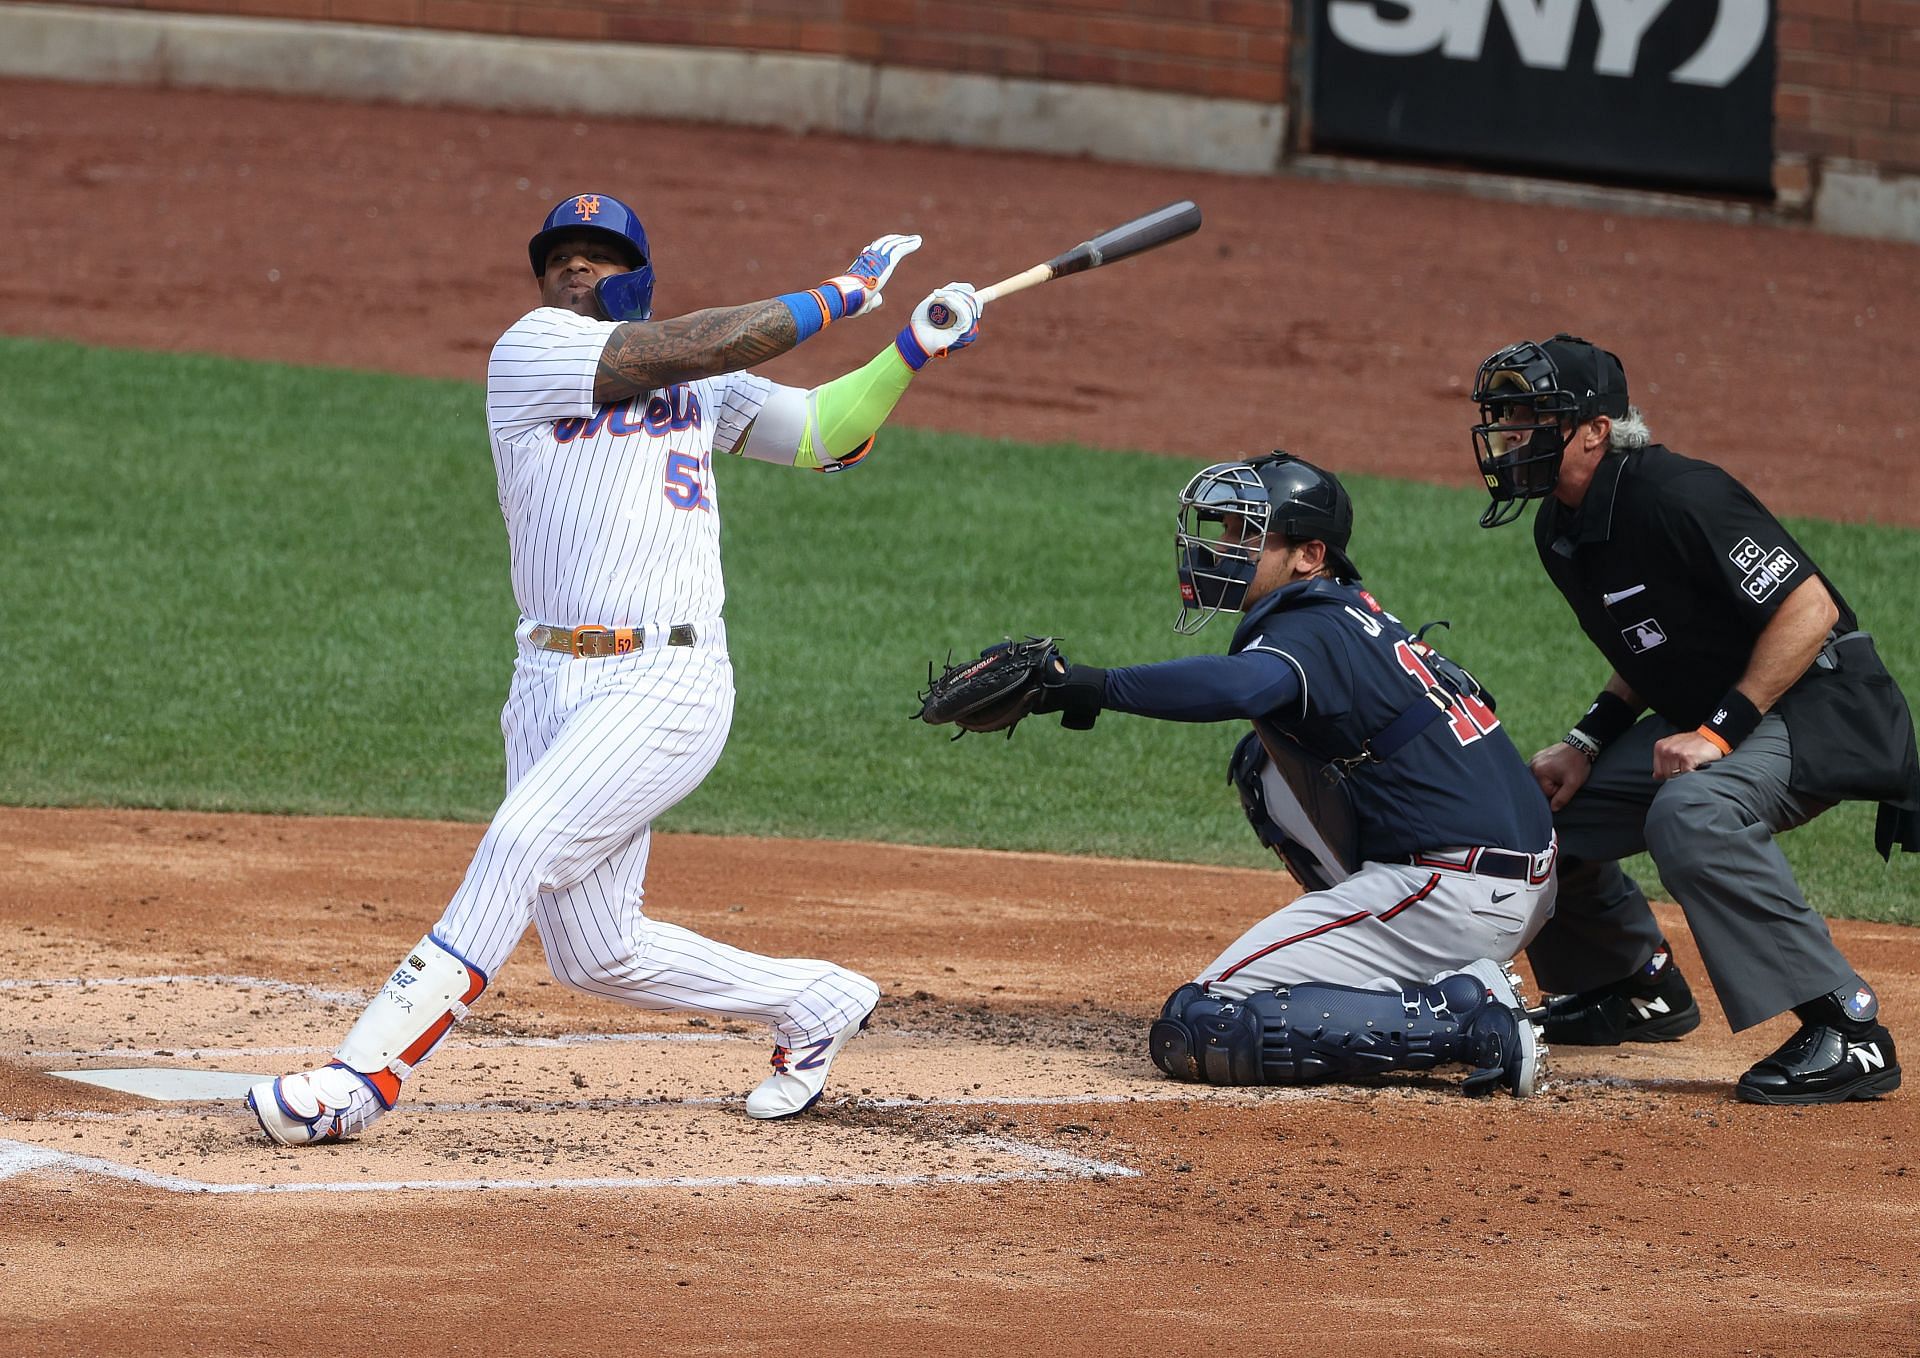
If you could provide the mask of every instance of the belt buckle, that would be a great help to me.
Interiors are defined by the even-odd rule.
[[[582,658],[600,658],[627,654],[636,649],[643,634],[639,629],[611,628],[600,625],[583,625],[572,629],[569,635],[574,656]]]

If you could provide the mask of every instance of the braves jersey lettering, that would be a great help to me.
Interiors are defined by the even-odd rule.
[[[1359,855],[1363,861],[1384,860],[1443,846],[1493,846],[1525,853],[1541,852],[1552,834],[1548,805],[1491,708],[1478,698],[1451,694],[1442,721],[1437,721],[1383,761],[1355,764],[1346,780],[1356,823]],[[1235,637],[1236,652],[1257,646],[1288,658],[1305,680],[1306,710],[1291,700],[1259,718],[1319,760],[1346,760],[1357,755],[1425,690],[1445,692],[1404,626],[1361,590],[1323,578],[1279,589],[1249,610]]]

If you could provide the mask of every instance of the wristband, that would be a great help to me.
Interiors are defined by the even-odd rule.
[[[919,342],[913,331],[913,327],[909,323],[895,338],[895,348],[901,359],[912,372],[919,372],[929,360],[931,356]]]
[[[1751,735],[1762,719],[1762,714],[1747,696],[1736,687],[1728,691],[1711,717],[1697,729],[1697,733],[1718,747],[1723,755],[1731,753],[1733,748]]]
[[[1609,690],[1603,690],[1573,728],[1593,741],[1597,748],[1602,748],[1631,729],[1637,718],[1636,712],[1623,698]]]
[[[813,289],[780,295],[776,299],[788,308],[795,321],[799,341],[804,341],[844,315],[844,299],[838,288],[824,284]]]
[[[1596,761],[1602,748],[1598,742],[1577,727],[1570,730],[1563,738],[1562,743],[1576,749],[1586,757],[1590,763]]]

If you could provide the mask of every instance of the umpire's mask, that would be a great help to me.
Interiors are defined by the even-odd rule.
[[[1562,333],[1547,341],[1514,343],[1488,357],[1478,370],[1472,395],[1483,420],[1472,427],[1476,459],[1491,501],[1479,520],[1482,527],[1501,526],[1517,518],[1527,502],[1548,496],[1557,484],[1564,454],[1578,426],[1602,414],[1618,419],[1629,411],[1624,369],[1616,356],[1575,336]]]
[[[1337,579],[1358,580],[1360,576],[1345,552],[1354,523],[1351,502],[1336,476],[1282,451],[1255,460],[1214,464],[1195,475],[1181,493],[1176,535],[1176,561],[1182,605],[1174,626],[1182,635],[1196,632],[1221,611],[1242,611],[1269,533],[1294,541],[1323,540],[1328,564]]]

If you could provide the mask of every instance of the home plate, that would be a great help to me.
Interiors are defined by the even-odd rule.
[[[209,1070],[157,1067],[48,1072],[57,1077],[161,1101],[193,1102],[242,1099],[251,1085],[272,1077],[260,1075]]]

